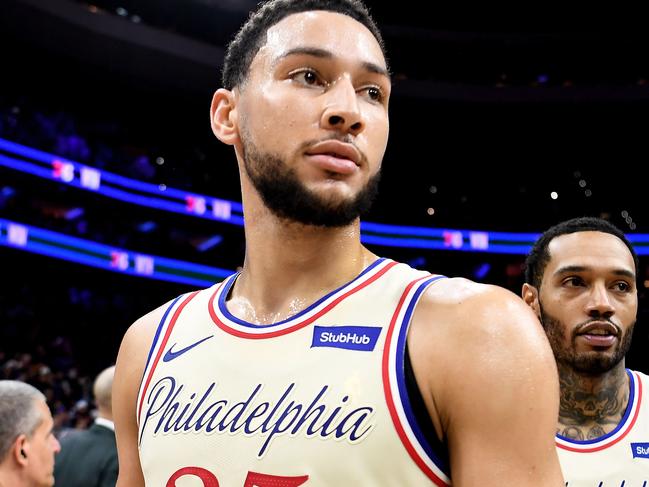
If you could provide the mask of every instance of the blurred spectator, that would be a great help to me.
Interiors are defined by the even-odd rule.
[[[90,395],[88,389],[88,379],[84,377],[78,377],[76,368],[72,367],[66,370],[54,370],[45,362],[57,363],[59,359],[56,349],[47,351],[41,350],[34,353],[17,353],[7,357],[4,363],[0,362],[0,380],[5,379],[15,380],[29,383],[41,391],[52,411],[54,422],[53,431],[59,439],[68,431],[74,429],[86,429],[92,422],[87,399]],[[43,358],[34,358],[40,354]]]
[[[106,369],[99,374],[94,383],[93,391],[97,407],[97,417],[94,423],[88,430],[69,433],[61,439],[62,452],[56,461],[54,473],[57,485],[64,487],[114,487],[117,481],[118,469],[118,462],[111,403],[112,397],[112,387],[114,372],[114,366]]]

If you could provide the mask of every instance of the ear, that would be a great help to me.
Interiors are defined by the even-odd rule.
[[[533,286],[528,283],[524,283],[522,287],[522,292],[521,294],[522,298],[527,305],[530,306],[537,316],[540,317],[540,309],[538,292],[537,288]]]
[[[29,443],[26,435],[22,434],[18,436],[11,449],[11,454],[14,459],[18,464],[22,466],[26,466],[28,461],[29,449]]]
[[[237,99],[236,92],[221,88],[214,93],[210,111],[212,131],[219,140],[228,145],[233,145],[239,141],[238,122],[238,114],[236,104]]]

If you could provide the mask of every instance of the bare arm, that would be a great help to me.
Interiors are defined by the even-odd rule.
[[[119,463],[119,474],[116,487],[144,487],[144,480],[139,459],[138,444],[138,430],[136,418],[136,409],[137,395],[149,351],[156,329],[166,307],[163,306],[139,319],[128,329],[122,341],[117,359],[113,387],[113,408]]]
[[[416,377],[439,436],[445,438],[449,447],[452,480],[454,487],[515,485],[519,487],[564,486],[554,442],[559,400],[559,388],[556,366],[548,343],[539,322],[524,302],[505,289],[477,284],[465,280],[451,279],[432,286],[418,306],[409,336],[409,347]]]

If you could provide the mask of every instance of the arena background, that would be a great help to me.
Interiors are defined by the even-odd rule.
[[[241,201],[234,155],[211,135],[208,116],[211,95],[218,86],[224,47],[256,2],[249,0],[97,0],[91,4],[74,0],[4,0],[0,20],[2,59],[0,82],[0,138],[56,157],[37,175],[26,168],[36,165],[34,157],[18,157],[12,145],[0,145],[0,258],[3,270],[0,288],[0,376],[29,380],[49,390],[60,427],[72,427],[88,419],[89,379],[114,360],[124,330],[141,315],[198,284],[178,281],[183,263],[168,280],[147,278],[147,260],[141,273],[132,272],[134,254],[156,256],[231,270],[243,262],[243,228],[224,217],[203,218],[193,199],[184,211],[174,212],[112,198],[78,186],[80,167],[89,167],[153,185],[232,202]],[[377,253],[435,272],[502,285],[518,293],[522,282],[523,255],[532,235],[565,218],[586,215],[604,216],[627,232],[644,252],[641,235],[649,235],[645,183],[638,173],[646,162],[649,97],[648,31],[630,28],[615,32],[541,21],[547,17],[525,15],[507,22],[497,13],[445,9],[420,2],[368,2],[385,36],[394,82],[391,104],[391,131],[379,199],[365,221],[389,226],[391,238],[368,226],[368,245]],[[641,256],[639,318],[627,366],[649,373],[647,311],[647,256]],[[61,234],[106,246],[85,253],[107,253],[104,269],[78,263],[79,249]],[[439,231],[422,241],[412,228]],[[37,253],[46,240],[58,258]],[[65,163],[74,166],[74,185],[65,177]],[[122,268],[118,249],[128,249],[126,268]],[[38,229],[56,233],[38,235]],[[510,244],[496,245],[503,238]]]

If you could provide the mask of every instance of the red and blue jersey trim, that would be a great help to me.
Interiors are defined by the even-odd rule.
[[[353,280],[326,295],[310,306],[288,319],[272,324],[255,324],[247,322],[236,317],[229,312],[226,305],[226,299],[238,275],[234,274],[222,282],[209,299],[208,309],[213,322],[221,329],[227,333],[241,338],[252,339],[264,339],[276,337],[288,334],[307,326],[325,314],[349,296],[359,291],[377,280],[398,263],[388,259],[378,259],[369,266]]]
[[[187,295],[182,295],[175,299],[165,311],[158,326],[151,345],[144,371],[139,393],[138,392],[137,422],[139,426],[140,418],[145,396],[158,363],[166,347],[168,340],[181,312],[188,303],[200,292],[196,291]],[[169,319],[172,310],[174,310],[172,317]],[[151,360],[155,356],[152,363]]]
[[[630,393],[627,408],[622,419],[616,428],[609,433],[596,439],[580,441],[567,438],[558,434],[556,436],[556,444],[558,448],[574,452],[583,453],[590,453],[604,450],[614,445],[623,439],[632,429],[637,420],[639,414],[642,401],[642,383],[641,379],[636,372],[626,369],[629,380]]]
[[[386,401],[394,426],[404,446],[413,460],[433,483],[438,486],[447,486],[451,484],[449,467],[433,449],[426,440],[416,420],[407,392],[405,380],[404,358],[407,334],[414,310],[423,292],[433,283],[444,277],[428,275],[411,282],[404,291],[394,313],[387,333],[383,357],[383,382]]]

